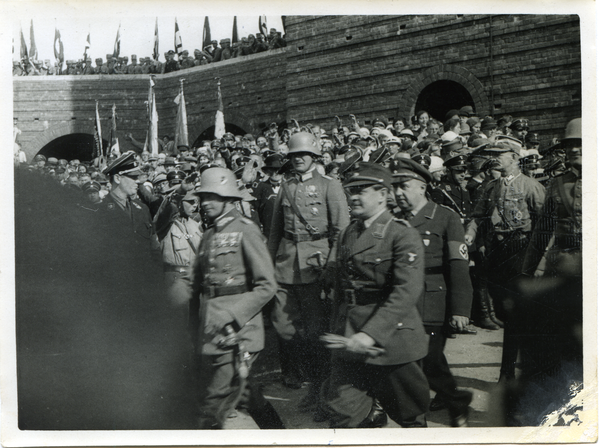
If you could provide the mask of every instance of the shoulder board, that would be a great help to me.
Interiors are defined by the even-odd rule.
[[[321,175],[324,179],[333,180],[333,178],[327,175]]]
[[[240,221],[245,224],[254,224],[254,220],[253,222],[252,220],[245,217],[240,217]]]
[[[407,220],[399,218],[394,217],[393,220],[394,221],[401,224],[405,225],[407,227],[411,227],[410,223]]]

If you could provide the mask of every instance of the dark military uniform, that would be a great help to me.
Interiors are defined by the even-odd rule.
[[[376,341],[376,346],[385,350],[381,356],[371,358],[347,352],[334,352],[332,373],[323,390],[333,427],[355,427],[370,413],[372,401],[368,391],[379,400],[390,417],[402,426],[409,426],[416,417],[426,412],[429,402],[429,388],[425,377],[417,362],[427,354],[427,338],[417,307],[423,293],[423,272],[424,266],[423,247],[418,238],[418,233],[407,224],[399,222],[386,210],[375,219],[367,230],[362,221],[355,221],[342,232],[337,249],[337,269],[334,312],[332,323],[334,333],[349,337],[363,331]]]
[[[408,213],[402,215],[420,234],[425,254],[425,296],[419,307],[426,331],[430,334],[428,355],[423,362],[423,368],[432,389],[437,392],[440,400],[447,405],[452,418],[465,413],[472,397],[470,392],[458,390],[456,381],[450,371],[444,352],[447,337],[443,331],[443,326],[452,315],[469,317],[472,303],[472,290],[468,267],[468,251],[465,243],[464,232],[459,216],[451,210],[430,201],[415,215]]]
[[[190,305],[192,326],[198,328],[197,353],[201,355],[199,382],[201,389],[199,398],[201,415],[206,427],[213,425],[221,427],[228,414],[235,406],[241,393],[238,373],[241,361],[239,357],[247,353],[245,361],[249,366],[264,345],[264,330],[261,309],[274,295],[276,287],[272,265],[265,263],[269,256],[264,240],[259,229],[251,220],[242,217],[233,209],[216,219],[214,223],[205,233],[199,249],[193,271],[194,276],[192,300]],[[231,322],[241,343],[234,348],[222,348],[218,342],[227,335],[223,330],[213,337],[205,332],[207,327],[217,320],[223,322]]]
[[[125,226],[130,226],[135,235],[149,242],[154,238],[152,224],[148,207],[136,199],[123,202],[110,193],[109,193],[101,203],[100,207],[108,212],[114,212],[115,219],[121,220]]]
[[[317,339],[326,331],[330,309],[321,296],[320,277],[330,256],[330,249],[337,239],[340,230],[349,224],[349,216],[345,194],[339,181],[322,175],[314,168],[304,174],[291,174],[283,183],[274,205],[273,217],[268,241],[269,251],[275,264],[275,275],[279,284],[272,315],[273,324],[286,348],[281,349],[280,358],[284,375],[293,369],[292,363],[306,368],[307,379],[319,385],[327,374],[327,360],[329,356]],[[303,224],[289,202],[293,200],[308,225]]]
[[[256,199],[256,210],[263,229],[263,234],[268,237],[270,233],[271,224],[275,201],[280,189],[280,185],[275,185],[271,182],[267,180],[258,184],[253,193],[253,194]]]
[[[462,224],[471,216],[471,200],[469,191],[464,189],[451,180],[443,180],[438,187],[436,186],[431,189],[431,197],[432,201],[445,206],[455,211],[460,217]]]

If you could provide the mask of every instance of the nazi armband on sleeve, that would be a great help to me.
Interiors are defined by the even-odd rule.
[[[469,261],[468,249],[466,243],[457,241],[448,241],[448,260],[462,260]]]

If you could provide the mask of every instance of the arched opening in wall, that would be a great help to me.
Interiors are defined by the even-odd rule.
[[[216,137],[214,137],[215,126],[213,125],[208,128],[201,133],[196,139],[192,145],[194,147],[198,147],[202,146],[202,141],[207,140],[212,140]],[[235,135],[245,135],[246,131],[238,126],[234,124],[230,123],[225,123],[225,128],[226,132],[229,132]]]
[[[452,109],[460,109],[461,107],[469,105],[475,108],[475,103],[469,91],[462,85],[454,81],[448,80],[439,80],[428,85],[419,93],[415,107],[415,113],[422,110],[427,111],[430,116],[444,123],[445,116],[448,111]]]
[[[59,137],[45,145],[38,153],[48,157],[54,157],[58,159],[64,159],[68,160],[77,159],[81,161],[91,161],[95,144],[94,136],[90,134],[76,133]],[[108,142],[103,139],[103,147],[107,149]]]

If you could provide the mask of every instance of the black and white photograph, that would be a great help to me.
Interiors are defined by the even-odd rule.
[[[524,2],[329,2],[133,2],[5,1],[0,34],[4,107],[0,127],[7,150],[1,163],[5,189],[0,217],[3,252],[0,263],[1,313],[1,445],[8,447],[59,446],[382,445],[590,443],[598,441],[597,348],[597,190],[596,5],[593,1]]]

